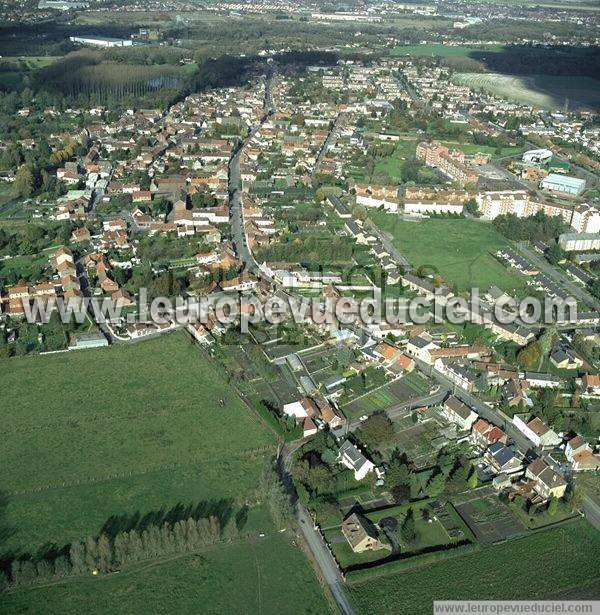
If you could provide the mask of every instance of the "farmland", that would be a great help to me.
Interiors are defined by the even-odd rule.
[[[152,612],[199,612],[199,604],[203,613],[284,612],[288,609],[290,596],[294,597],[295,613],[327,613],[332,611],[322,595],[313,573],[303,560],[301,552],[295,548],[280,534],[272,532],[264,538],[209,548],[202,552],[165,561],[133,567],[118,574],[94,578],[81,578],[52,586],[13,592],[3,597],[3,612],[39,612],[39,605],[43,604],[46,613],[146,613],[150,604]]]
[[[457,73],[453,78],[456,83],[469,86],[477,91],[484,91],[490,94],[520,103],[526,104],[545,109],[553,109],[563,106],[568,99],[570,107],[597,107],[600,103],[600,89],[598,81],[589,77],[578,76],[574,77],[541,75],[523,76],[507,75],[495,73]]]
[[[241,402],[216,368],[179,334],[126,347],[117,347],[7,361],[3,365],[3,462],[0,471],[0,488],[9,499],[4,522],[12,531],[3,549],[34,550],[44,543],[62,543],[98,532],[112,515],[143,513],[183,503],[220,498],[244,497],[253,491],[274,445],[274,436]],[[28,463],[22,463],[25,450]]]
[[[579,597],[594,597],[600,582],[600,562],[596,555],[600,545],[600,533],[582,519],[574,523],[537,533],[472,553],[447,559],[393,575],[379,577],[375,583],[372,579],[350,582],[350,592],[359,613],[385,613],[408,612],[412,614],[431,613],[433,600],[484,599],[533,599],[565,596],[576,590]],[[532,584],[530,571],[538,569],[543,562],[543,572]],[[577,560],[577,566],[570,565]]]
[[[509,292],[518,292],[524,288],[524,283],[521,277],[506,270],[491,254],[506,245],[506,241],[497,233],[491,225],[472,219],[444,219],[436,218],[413,222],[402,221],[399,217],[372,210],[370,217],[383,231],[391,235],[395,246],[415,267],[426,266],[434,267],[448,285],[456,285],[461,292],[475,287],[485,290],[494,284]]]

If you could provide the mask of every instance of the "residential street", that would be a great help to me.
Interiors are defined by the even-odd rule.
[[[321,572],[322,577],[329,587],[334,598],[340,610],[343,615],[353,615],[354,611],[346,595],[343,581],[336,563],[320,534],[314,527],[314,523],[308,512],[299,501],[291,478],[290,471],[293,454],[307,440],[299,440],[283,446],[278,459],[278,468],[283,485],[294,502],[295,518],[315,561]]]
[[[337,565],[318,531],[314,528],[314,524],[308,512],[299,501],[289,472],[294,451],[304,443],[300,440],[284,446],[278,459],[278,468],[282,482],[294,503],[295,517],[300,529],[324,580],[328,585],[341,613],[345,615],[353,615],[354,612],[348,600],[343,585],[343,580],[339,572]],[[244,264],[246,271],[258,274],[260,270],[252,254],[247,245],[244,229],[240,185],[240,154],[248,139],[247,139],[232,157],[229,166],[230,218],[232,238],[239,258]],[[265,96],[266,101],[265,107],[272,111],[273,107],[271,92],[271,79],[268,79]]]
[[[600,310],[600,301],[596,300],[590,293],[578,286],[569,279],[567,275],[551,265],[543,258],[524,245],[520,244],[519,249],[522,254],[543,273],[553,280],[559,283],[577,299],[582,301],[596,310]]]

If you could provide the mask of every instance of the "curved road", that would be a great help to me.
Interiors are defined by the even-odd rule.
[[[290,471],[293,455],[299,447],[305,443],[306,439],[285,444],[282,449],[277,462],[279,475],[286,490],[294,503],[295,518],[307,544],[310,549],[313,559],[320,570],[323,579],[327,584],[340,610],[343,615],[354,615],[354,611],[347,597],[344,587],[344,582],[337,565],[319,532],[315,529],[313,520],[306,509],[298,499],[291,476]]]

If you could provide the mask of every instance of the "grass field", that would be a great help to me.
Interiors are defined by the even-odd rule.
[[[33,550],[46,543],[59,544],[99,532],[109,516],[149,512],[174,505],[224,497],[241,499],[254,491],[267,459],[274,449],[274,436],[241,402],[213,364],[179,333],[137,344],[49,356],[4,360],[1,365],[3,408],[0,436],[4,445],[0,470],[0,489],[9,497],[4,523],[12,532],[4,549]]]
[[[502,51],[502,46],[498,45],[482,45],[478,46],[462,45],[424,44],[426,45],[404,45],[393,48],[392,55],[397,56],[405,55],[418,56],[438,56],[447,58],[468,57],[471,52],[478,51],[498,52]]]
[[[496,153],[496,148],[491,146],[479,145],[472,143],[462,143],[447,141],[442,144],[452,149],[456,149],[461,151],[468,155],[474,155],[478,153],[490,154],[493,157],[501,157],[514,155],[523,152],[523,148],[519,147],[511,147],[509,146],[501,148],[500,153]]]
[[[115,575],[74,580],[52,586],[20,591],[4,595],[0,611],[7,613],[40,613],[42,603],[44,613],[76,614],[84,612],[89,614],[174,613],[289,613],[291,599],[295,613],[314,614],[331,613],[331,607],[326,603],[316,578],[304,560],[301,552],[286,541],[285,536],[274,533],[252,543],[237,543],[210,549],[198,554],[181,557],[169,561],[138,566]]]
[[[571,524],[537,533],[472,553],[444,560],[404,572],[350,584],[350,592],[359,613],[392,613],[431,614],[433,600],[491,600],[546,599],[573,595],[594,597],[600,584],[600,561],[597,556],[600,545],[600,533],[582,519]],[[532,577],[533,570],[538,572]]]
[[[597,108],[600,104],[600,84],[598,80],[587,77],[548,76],[546,75],[518,76],[493,73],[457,73],[453,78],[455,82],[468,86],[477,91],[484,91],[493,95],[517,102],[545,109],[554,109],[562,107],[568,99],[570,107],[590,107]]]
[[[519,292],[524,289],[524,280],[519,275],[511,273],[492,256],[493,252],[506,245],[506,241],[495,230],[491,225],[472,219],[433,218],[416,222],[404,222],[397,216],[377,211],[369,211],[370,218],[383,230],[393,236],[394,245],[409,261],[415,267],[426,265],[434,267],[449,285],[457,285],[460,292],[476,287],[484,291],[494,284],[509,292]]]

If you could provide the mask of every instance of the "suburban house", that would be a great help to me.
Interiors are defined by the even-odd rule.
[[[497,442],[507,444],[508,440],[508,437],[504,431],[498,427],[482,419],[478,419],[472,426],[471,438],[471,442],[477,446],[486,447]]]
[[[523,466],[521,461],[510,448],[501,442],[497,441],[489,446],[485,454],[484,458],[494,469],[497,473],[512,474],[521,471]]]
[[[512,407],[521,405],[530,407],[533,405],[533,401],[528,396],[519,380],[515,378],[511,378],[503,384],[501,389],[502,397],[507,403],[509,407]]]
[[[303,439],[316,434],[318,430],[317,426],[311,417],[306,417],[302,422]]]
[[[426,333],[423,334],[410,338],[407,343],[406,347],[406,351],[409,356],[414,357],[429,364],[433,364],[433,360],[430,351],[441,347],[438,344],[434,342],[432,337]]]
[[[541,496],[547,499],[553,497],[560,498],[564,496],[567,486],[567,482],[540,458],[536,458],[526,469],[526,477],[535,481],[535,491]]]
[[[357,447],[348,440],[346,440],[339,449],[338,455],[336,460],[341,464],[347,468],[354,471],[355,480],[359,481],[375,469],[375,464],[364,456],[358,447]]]
[[[469,392],[477,391],[476,374],[466,366],[452,358],[437,358],[434,363],[435,368],[447,377],[452,383]]]
[[[470,408],[456,397],[451,395],[444,403],[443,410],[443,414],[450,422],[455,424],[462,430],[470,430],[479,416]]]
[[[572,466],[575,471],[583,471],[596,470],[600,468],[600,455],[594,453],[590,445],[579,435],[577,435],[567,442],[565,449],[565,455],[568,461],[571,462]]]
[[[528,372],[524,372],[524,378],[531,388],[550,388],[554,389],[561,387],[561,380],[557,377],[546,373]]]
[[[359,553],[370,551],[379,550],[386,547],[378,539],[378,532],[374,525],[367,519],[355,513],[353,513],[342,522],[342,532],[347,541],[354,552]]]
[[[242,273],[241,275],[231,280],[221,281],[220,285],[224,291],[237,291],[241,292],[245,291],[252,290],[258,285],[258,281],[254,275],[247,273]]]
[[[582,378],[582,384],[583,392],[588,395],[600,395],[600,375],[592,374],[585,374]]]
[[[570,348],[562,349],[564,348],[557,348],[550,355],[550,361],[557,369],[576,369],[583,366],[583,360]]]
[[[549,448],[560,445],[562,441],[561,437],[537,417],[530,418],[530,415],[525,414],[515,414],[513,417],[513,423],[536,447]]]
[[[305,397],[300,400],[288,403],[283,406],[283,414],[287,416],[294,417],[298,423],[302,425],[304,438],[317,432],[318,425],[326,424],[331,428],[339,427],[343,423],[343,419],[337,414],[328,401],[321,397],[309,398],[311,397]]]
[[[297,419],[311,417],[318,413],[318,409],[313,400],[307,397],[305,397],[300,400],[288,403],[283,406],[283,413],[287,416],[291,416]]]

